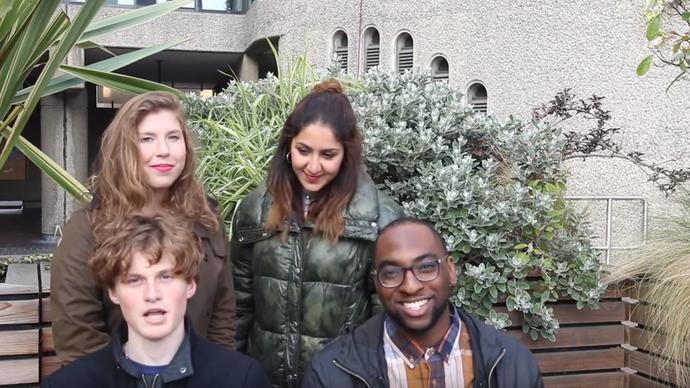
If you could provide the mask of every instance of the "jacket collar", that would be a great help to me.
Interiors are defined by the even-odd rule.
[[[356,191],[344,211],[345,225],[343,237],[375,241],[379,228],[378,224],[379,210],[378,191],[375,184],[366,172],[362,171],[359,176]],[[239,223],[237,227],[239,231],[246,230],[254,231],[262,230],[267,220],[273,200],[271,195],[264,184],[245,198],[246,202],[243,207],[254,213],[237,217]],[[311,229],[314,225],[308,224],[300,226],[293,221],[288,228],[292,232],[296,232],[302,227]]]
[[[192,376],[194,372],[192,360],[192,350],[195,337],[191,321],[185,316],[184,327],[185,325],[185,335],[182,343],[171,361],[161,375],[161,378],[164,383],[180,380],[187,377]],[[112,348],[117,366],[133,378],[140,379],[140,373],[131,361],[126,356],[123,349],[123,343],[128,338],[126,321],[122,323],[117,335],[113,336],[112,341]]]
[[[383,347],[383,334],[384,322],[383,313],[376,315],[360,326],[350,332],[347,336],[347,340],[334,361],[349,370],[350,374],[354,373],[364,379],[373,387],[386,387],[389,385],[388,381],[385,357]]]
[[[376,315],[347,335],[347,340],[335,360],[339,364],[364,378],[369,382],[379,382],[384,386],[388,386],[387,369],[383,347],[383,339],[384,321],[383,312]],[[468,331],[472,350],[475,381],[484,382],[487,377],[488,370],[498,358],[502,351],[495,329],[488,326],[450,303],[451,311],[455,311]]]

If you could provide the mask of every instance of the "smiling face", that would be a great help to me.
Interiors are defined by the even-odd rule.
[[[396,266],[408,268],[416,264],[429,263],[441,259],[438,277],[426,282],[419,281],[410,270],[404,272],[402,283],[396,287],[384,287],[377,277],[375,281],[377,292],[386,312],[395,322],[400,329],[427,346],[435,344],[444,336],[450,324],[448,302],[451,284],[455,284],[457,280],[454,262],[447,254],[443,246],[425,224],[405,223],[390,228],[380,235],[376,246],[375,257],[375,268],[380,272],[388,266]],[[423,264],[419,266],[422,270],[426,268]]]
[[[306,126],[292,139],[290,149],[290,160],[292,168],[305,192],[316,193],[322,189],[338,175],[344,156],[343,144],[335,136],[333,129],[320,123],[315,123]]]
[[[184,327],[183,320],[186,309],[187,299],[193,296],[196,290],[196,282],[192,279],[188,281],[173,273],[174,260],[171,254],[164,252],[159,262],[151,265],[146,256],[140,253],[135,253],[132,258],[129,270],[118,279],[113,288],[109,288],[109,296],[113,302],[120,305],[124,319],[128,324],[129,341],[158,341],[168,338],[172,335],[184,337]]]
[[[180,176],[184,168],[186,160],[186,146],[181,125],[177,115],[174,111],[163,109],[148,114],[140,122],[137,128],[138,138],[139,161],[146,182],[156,195],[167,195],[170,188]]]

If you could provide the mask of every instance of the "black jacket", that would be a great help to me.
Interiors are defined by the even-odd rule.
[[[350,333],[340,337],[312,359],[310,366],[305,372],[302,388],[381,388],[388,387],[387,369],[383,347],[383,314],[378,314]],[[459,316],[469,332],[473,357],[475,388],[544,388],[540,371],[530,351],[515,339],[481,322],[458,309]]]
[[[270,384],[262,368],[258,362],[236,351],[228,350],[197,336],[191,328],[191,321],[185,320],[186,331],[185,338],[173,359],[164,372],[150,381],[145,381],[131,362],[124,354],[122,347],[122,338],[126,338],[126,330],[121,330],[120,336],[113,336],[112,341],[107,347],[83,357],[55,372],[46,379],[41,386],[45,388],[92,388],[180,388],[184,387],[195,388],[269,388]]]

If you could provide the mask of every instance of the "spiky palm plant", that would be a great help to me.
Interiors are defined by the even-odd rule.
[[[177,0],[142,8],[99,20],[93,21],[106,0],[90,0],[84,3],[77,15],[71,19],[62,7],[62,0],[1,0],[0,5],[0,88],[0,170],[8,159],[11,152],[15,146],[38,167],[71,195],[84,201],[87,197],[87,189],[59,165],[21,135],[29,119],[42,97],[72,88],[86,81],[135,94],[153,90],[165,90],[179,94],[176,90],[157,83],[110,72],[175,45],[180,41],[154,46],[111,58],[86,66],[70,66],[63,63],[71,49],[99,46],[91,41],[102,35],[150,21],[187,4],[186,0]],[[25,82],[34,71],[39,74],[34,84],[25,88]],[[58,74],[58,70],[65,74]]]

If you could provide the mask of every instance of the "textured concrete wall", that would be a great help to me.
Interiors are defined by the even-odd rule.
[[[687,108],[687,84],[674,87],[666,94],[664,90],[673,76],[671,72],[654,69],[643,79],[635,75],[636,64],[647,54],[642,15],[646,0],[515,1],[487,0],[360,0],[355,2],[314,0],[256,0],[245,15],[175,12],[154,23],[107,37],[98,41],[105,45],[139,47],[183,37],[192,37],[181,49],[242,52],[253,42],[269,36],[280,36],[281,55],[285,59],[305,53],[317,66],[326,66],[331,60],[333,33],[340,29],[347,33],[349,41],[349,72],[357,74],[361,66],[361,33],[369,26],[377,27],[381,37],[381,67],[394,68],[395,37],[404,30],[414,37],[414,62],[417,67],[428,68],[433,57],[442,54],[449,60],[450,83],[465,91],[472,81],[481,80],[488,90],[488,110],[502,119],[511,114],[528,119],[531,110],[567,86],[582,97],[594,94],[604,96],[613,116],[612,124],[624,128],[620,140],[627,149],[645,152],[653,162],[666,162],[670,166],[690,166],[690,112]],[[673,211],[673,207],[638,168],[624,161],[598,158],[584,161],[570,160],[570,195],[639,196],[645,198],[651,218]],[[613,244],[633,245],[641,241],[642,206],[636,201],[617,201],[614,208]],[[597,201],[587,204],[599,237],[604,238],[605,208]],[[122,12],[120,8],[105,8],[104,15]]]
[[[183,43],[174,47],[173,49],[199,51],[243,52],[246,47],[244,40],[244,15],[204,12],[197,12],[186,10],[179,10],[170,13],[154,21],[99,37],[96,42],[104,46],[140,48],[181,39],[189,39]],[[105,6],[96,19],[103,18],[123,13],[131,10],[131,8],[123,7]],[[68,14],[72,17],[77,14],[81,6],[76,4],[67,5]]]
[[[583,97],[595,94],[607,97],[604,106],[612,112],[611,124],[623,128],[619,141],[628,149],[644,152],[654,162],[664,162],[669,166],[690,166],[690,113],[688,109],[687,84],[675,86],[667,94],[664,89],[675,74],[654,68],[646,77],[640,78],[635,75],[635,67],[647,53],[641,14],[646,2],[642,0],[600,1],[596,0],[539,2],[523,0],[509,2],[494,0],[445,1],[365,0],[354,3],[328,1],[300,2],[300,8],[287,14],[291,29],[281,43],[281,51],[299,54],[306,46],[310,60],[319,65],[328,64],[331,54],[331,37],[336,30],[343,29],[349,37],[350,72],[356,73],[359,67],[360,35],[369,26],[376,26],[381,36],[381,67],[394,69],[395,37],[402,31],[409,32],[414,39],[414,60],[417,67],[428,68],[434,55],[443,54],[450,63],[450,83],[465,91],[474,80],[481,80],[488,90],[489,112],[502,119],[513,114],[527,119],[533,109],[567,87]],[[641,170],[626,161],[596,158],[585,161],[575,160],[567,162],[571,173],[569,195],[642,197],[646,201],[652,229],[659,215],[673,213],[673,205],[647,178]],[[641,200],[618,200],[613,203],[611,244],[617,246],[634,246],[642,240],[643,208]],[[590,200],[586,205],[600,244],[605,245],[606,202]],[[262,0],[266,8],[279,2]],[[581,128],[582,123],[573,123],[572,128]]]

